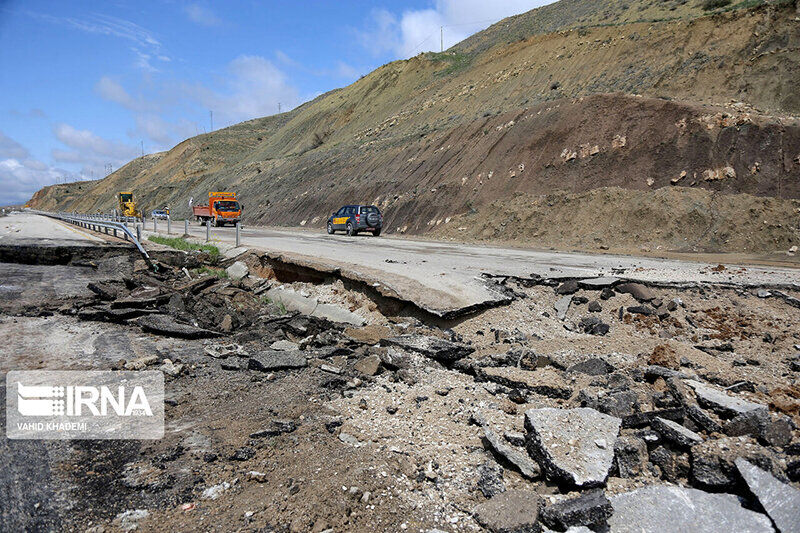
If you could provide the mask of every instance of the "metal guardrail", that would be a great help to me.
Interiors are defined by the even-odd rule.
[[[149,266],[153,266],[151,259],[141,243],[141,230],[140,219],[135,217],[123,217],[115,215],[92,214],[86,215],[71,213],[56,213],[33,210],[29,210],[29,212],[57,219],[93,231],[100,232],[118,237],[120,233],[124,240],[132,242],[142,255]],[[134,224],[133,230],[127,225]]]

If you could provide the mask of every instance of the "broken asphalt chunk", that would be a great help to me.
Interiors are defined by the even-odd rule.
[[[453,342],[436,337],[409,334],[390,338],[385,340],[387,344],[417,352],[444,363],[451,363],[469,355],[474,352],[474,348],[465,344]]]
[[[709,408],[722,414],[732,417],[755,410],[767,410],[766,406],[731,396],[725,392],[700,382],[693,380],[686,380],[686,384],[694,389],[697,399],[701,406]]]
[[[191,339],[207,338],[221,336],[221,333],[178,322],[173,318],[167,315],[159,314],[155,314],[137,318],[135,322],[143,331],[173,337]]]
[[[753,465],[744,459],[740,458],[735,461],[736,467],[750,490],[773,521],[781,533],[795,532],[800,531],[800,491],[791,486],[780,481],[770,474]]]
[[[653,421],[651,427],[656,431],[667,441],[672,443],[680,447],[688,448],[703,441],[703,437],[679,424],[676,422],[659,417],[656,417]]]
[[[252,370],[266,371],[286,369],[301,368],[307,366],[307,361],[304,355],[298,351],[287,351],[265,350],[259,353],[252,354],[248,361],[248,368]]]
[[[562,482],[579,487],[590,487],[604,485],[614,458],[613,446],[618,436],[621,420],[589,408],[563,409],[543,408],[527,410],[525,414],[525,426],[528,433],[528,451],[541,465],[549,479]]]
[[[505,443],[501,437],[489,429],[484,429],[484,436],[491,449],[516,468],[524,476],[529,479],[535,479],[540,476],[541,470],[538,464],[534,461],[525,453]]]
[[[766,516],[743,508],[736,496],[729,494],[711,494],[696,489],[658,485],[641,488],[634,491],[614,496],[610,499],[614,512],[608,521],[611,531],[618,533],[683,533],[691,531],[714,532],[761,533],[774,532],[772,525]]]
[[[596,526],[604,524],[613,512],[612,505],[602,490],[593,490],[582,494],[578,497],[558,502],[548,506],[541,513],[541,521],[549,527],[560,531],[564,531],[571,527],[584,526]]]

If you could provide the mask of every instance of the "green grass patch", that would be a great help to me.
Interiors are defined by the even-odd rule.
[[[274,304],[276,307],[279,315],[284,315],[288,314],[288,310],[282,301],[275,301],[265,296],[263,296],[260,301],[263,305],[267,305]]]
[[[192,269],[191,272],[194,276],[200,276],[204,274],[209,274],[218,278],[225,279],[229,277],[225,269],[203,266],[203,267]]]
[[[211,257],[212,262],[218,260],[220,256],[220,250],[215,246],[207,244],[197,244],[190,242],[185,239],[177,237],[149,236],[149,240],[155,243],[165,245],[175,249],[186,251],[200,251],[208,253]]]
[[[439,53],[431,52],[424,55],[428,60],[435,63],[441,62],[447,64],[445,68],[435,73],[440,76],[447,76],[468,68],[475,56],[471,53],[451,52],[447,52]]]

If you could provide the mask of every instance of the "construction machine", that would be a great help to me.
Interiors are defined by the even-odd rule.
[[[139,217],[140,215],[137,209],[132,192],[118,192],[119,215],[127,217]]]

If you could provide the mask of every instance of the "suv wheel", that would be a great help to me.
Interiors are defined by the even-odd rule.
[[[336,232],[335,231],[331,222],[328,222],[327,225],[327,232],[328,234],[332,235]]]
[[[377,237],[380,236],[381,232],[381,231],[380,227],[372,232],[373,236]]]
[[[354,236],[355,234],[354,229],[352,223],[348,222],[346,226],[346,234],[349,236]]]

